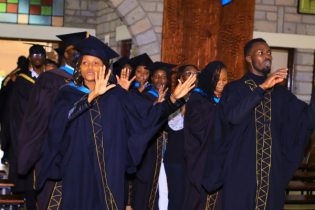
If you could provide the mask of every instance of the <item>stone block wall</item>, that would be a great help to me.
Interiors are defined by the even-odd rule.
[[[307,35],[315,36],[315,15],[310,15],[300,14],[297,12],[298,8],[298,0],[256,0],[255,21],[254,26],[254,30],[257,31],[280,33],[296,34]],[[293,93],[297,95],[301,99],[307,102],[309,102],[311,94],[313,71],[314,61],[314,50],[310,49],[296,49],[295,52],[294,64],[293,89]]]
[[[67,27],[76,27],[80,28],[80,27],[84,26],[84,28],[96,28],[97,24],[97,13],[96,13],[98,6],[98,0],[65,0],[64,22],[64,26]]]

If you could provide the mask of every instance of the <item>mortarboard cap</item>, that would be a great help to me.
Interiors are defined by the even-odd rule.
[[[157,70],[162,70],[167,71],[165,72],[169,75],[171,75],[172,69],[173,68],[177,66],[178,65],[172,64],[161,62],[155,62],[149,66],[149,68],[152,74]]]
[[[77,44],[81,41],[89,37],[90,36],[88,32],[84,31],[84,32],[71,33],[67,34],[57,35],[58,38],[63,41],[66,46],[72,45],[76,45]]]
[[[104,64],[109,60],[119,56],[117,53],[103,42],[97,38],[93,36],[89,36],[89,37],[83,40],[79,43],[76,46],[80,53],[80,55],[89,55],[94,56],[100,58],[103,62]]]
[[[58,56],[63,57],[64,55],[65,48],[64,47],[61,47],[53,49],[57,52]]]
[[[46,52],[43,46],[41,45],[35,44],[29,48],[29,55],[37,54],[41,54],[46,55]]]
[[[148,68],[149,70],[149,66],[153,64],[153,62],[150,57],[149,57],[147,53],[143,53],[145,54],[142,54],[132,58],[129,63],[131,65],[134,71],[138,66],[144,66]]]
[[[113,74],[118,75],[120,75],[121,70],[125,67],[125,65],[129,63],[130,59],[126,57],[121,57],[121,58],[114,62],[113,65]]]

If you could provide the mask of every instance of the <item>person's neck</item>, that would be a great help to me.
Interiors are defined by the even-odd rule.
[[[257,84],[261,84],[266,80],[267,76],[262,73],[259,72],[259,73],[255,71],[250,70],[248,73],[250,78],[254,80]]]
[[[95,87],[95,82],[93,81],[84,81],[84,85],[91,91],[93,91]]]
[[[220,98],[221,98],[222,94],[222,93],[215,91],[214,92],[215,97]]]
[[[38,74],[42,74],[40,73],[44,72],[44,66],[37,67],[33,66],[32,65],[33,70]]]

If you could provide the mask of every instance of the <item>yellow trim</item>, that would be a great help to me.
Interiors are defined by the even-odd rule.
[[[149,197],[149,201],[148,206],[150,210],[153,210],[154,208],[154,204],[156,199],[156,195],[160,170],[162,158],[162,154],[163,142],[165,142],[167,138],[167,132],[163,131],[161,135],[157,138],[156,143],[156,153],[157,151],[156,158],[154,174],[152,182],[152,186]]]
[[[59,210],[61,204],[62,198],[62,182],[60,181],[55,183],[53,191],[52,191],[48,206],[47,205],[47,210]]]
[[[256,199],[255,210],[265,210],[267,206],[268,197],[269,193],[270,175],[272,159],[272,144],[271,121],[271,95],[272,89],[265,93],[264,98],[255,109],[255,116],[256,138]],[[248,80],[244,82],[249,86],[252,91],[257,87],[256,83],[252,80]],[[268,124],[264,124],[267,120]]]
[[[218,196],[219,194],[219,192],[214,193],[209,195],[207,195],[206,205],[205,210],[215,210],[216,205]]]
[[[36,81],[27,75],[23,73],[21,73],[17,76],[20,76],[27,80],[28,81],[34,84],[35,82]]]
[[[101,177],[102,184],[104,192],[104,196],[106,207],[106,209],[111,210],[118,210],[118,208],[115,200],[110,188],[108,184],[106,172],[106,165],[104,151],[104,145],[103,134],[102,125],[98,124],[96,121],[97,118],[101,118],[101,115],[98,103],[99,102],[95,101],[96,110],[93,106],[90,110],[90,114],[91,124],[93,130],[93,134],[96,153],[97,158]],[[99,145],[97,141],[99,136],[95,135],[97,133],[101,134],[101,139],[100,141],[101,145]],[[92,115],[92,111],[96,113],[96,115]],[[96,126],[97,126],[99,130],[96,130]],[[101,151],[99,149],[100,146]]]

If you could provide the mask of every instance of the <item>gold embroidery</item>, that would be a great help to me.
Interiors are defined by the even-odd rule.
[[[219,193],[220,192],[218,192],[208,195],[207,196],[206,205],[205,210],[215,210],[217,200]]]
[[[256,205],[255,210],[264,210],[266,209],[269,191],[270,173],[271,168],[272,146],[271,121],[271,90],[265,93],[264,98],[260,103],[255,109],[255,115],[256,137]],[[244,82],[249,85],[250,89],[253,91],[257,86],[253,80],[248,80]]]
[[[103,131],[102,126],[99,122],[101,121],[101,114],[99,110],[99,106],[97,101],[95,101],[95,106],[92,107],[89,111],[90,115],[91,123],[93,130],[94,141],[96,152],[99,167],[101,178],[103,188],[104,192],[104,197],[106,205],[106,209],[109,210],[118,210],[118,208],[115,200],[110,188],[108,184],[105,159],[104,148]]]
[[[54,187],[53,191],[51,195],[47,209],[48,210],[58,210],[60,208],[62,197],[62,182],[60,181],[61,182],[57,182]]]
[[[154,174],[153,179],[151,191],[150,190],[149,202],[148,206],[150,210],[153,210],[156,197],[158,182],[160,170],[162,158],[162,152],[163,144],[166,140],[167,138],[167,134],[164,130],[163,133],[157,138],[156,143],[156,158]]]

